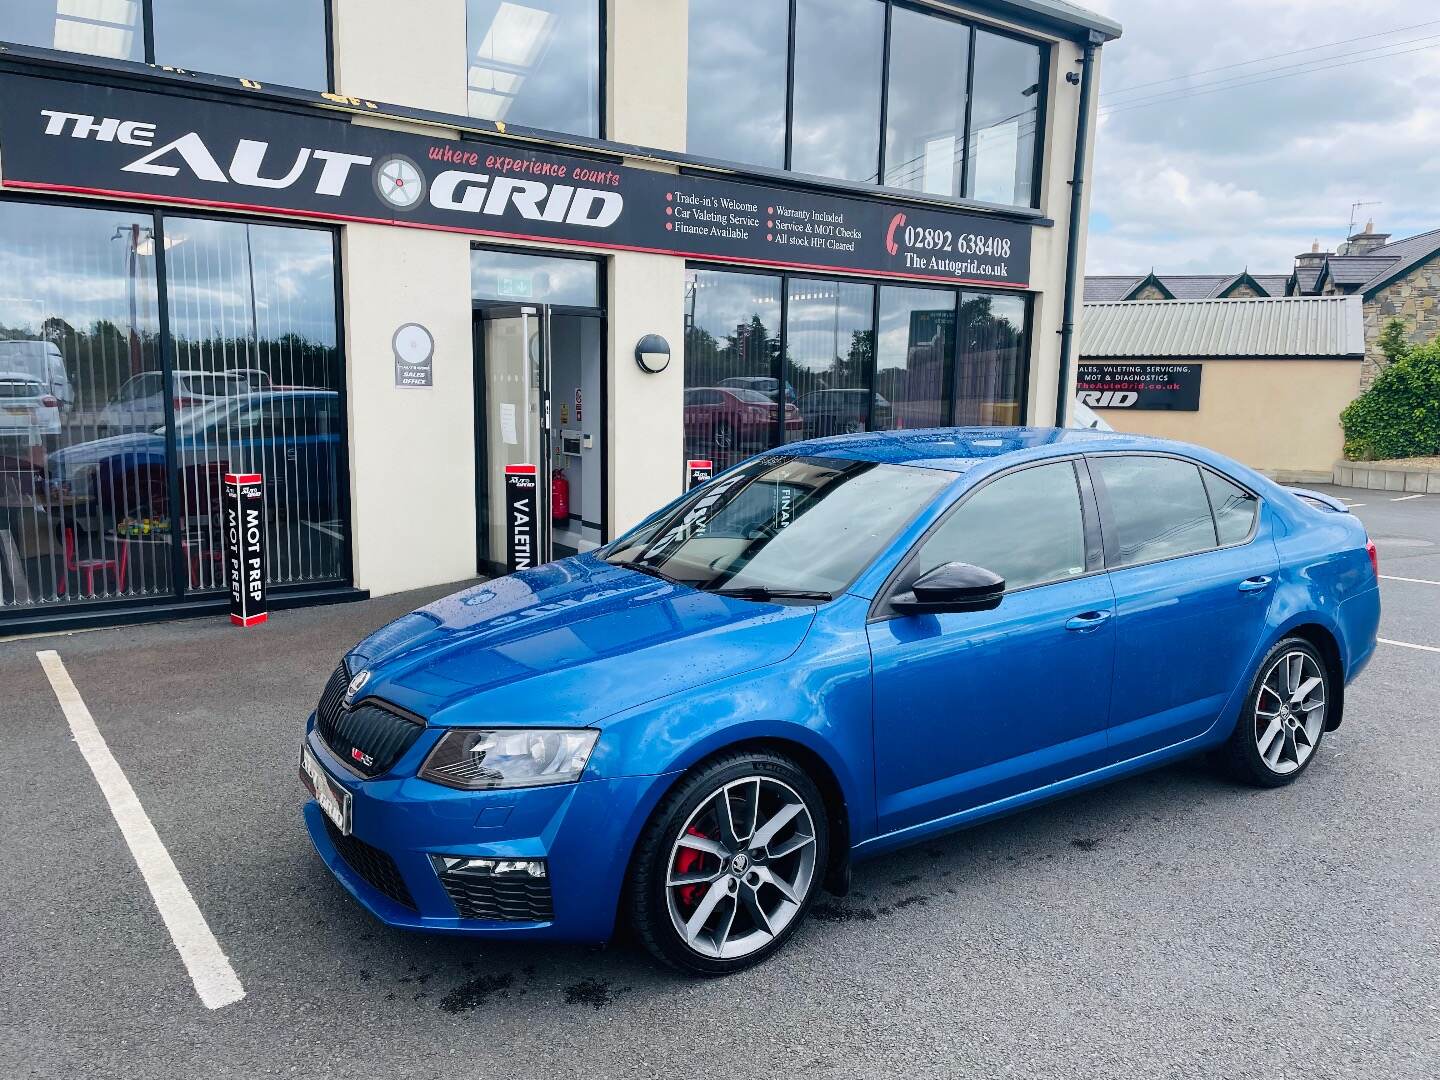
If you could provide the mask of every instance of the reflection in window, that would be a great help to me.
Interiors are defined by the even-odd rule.
[[[1093,459],[1103,478],[1113,517],[1114,544],[1118,550],[1118,566],[1132,565],[1210,549],[1217,543],[1210,507],[1197,465],[1171,458],[1138,456],[1100,456]],[[1107,546],[1112,542],[1107,528]]]
[[[896,6],[892,15],[886,150],[886,185],[948,196],[960,197],[964,142],[966,74],[971,31],[964,24]]]
[[[952,367],[957,297],[955,291],[887,286],[880,289],[878,357],[876,382],[877,402],[874,427],[878,430],[943,426],[948,423],[947,388]]]
[[[1220,545],[1228,545],[1242,542],[1250,535],[1258,508],[1258,500],[1254,495],[1209,470],[1204,470],[1204,480],[1216,523],[1217,538]]]
[[[873,285],[833,280],[790,278],[789,283],[784,366],[788,392],[798,404],[799,417],[786,416],[784,441],[869,430],[870,383],[874,352],[873,313]]]
[[[483,119],[591,137],[599,137],[600,0],[467,0],[469,114]]]
[[[476,300],[529,301],[565,306],[600,307],[597,261],[517,253],[477,247],[471,253],[472,298]]]
[[[1034,197],[1035,145],[1041,95],[1039,46],[996,34],[977,30],[975,44],[973,93],[967,193],[971,199],[1002,204],[1031,205]]]
[[[774,446],[781,397],[774,374],[780,331],[781,279],[776,276],[689,269],[686,276],[684,437],[687,456],[713,460],[717,470],[729,467],[753,453]],[[798,424],[798,415],[790,393],[784,412]]]
[[[164,380],[160,373],[154,221],[149,214],[0,201],[0,403],[0,611],[36,605],[161,594],[169,590],[169,550],[117,536],[126,518],[143,515],[165,491]],[[106,436],[134,433],[120,445]]]
[[[996,294],[967,292],[962,294],[960,308],[960,337],[956,397],[956,423],[962,425],[1013,425],[1023,422],[1022,397],[1027,356],[1025,333],[1026,303],[1024,297]]]
[[[788,17],[788,4],[781,0],[689,0],[687,153],[779,169],[784,166]]]
[[[141,22],[141,5],[139,0],[6,0],[0,7],[0,39],[40,47],[74,52],[114,59],[144,61],[144,38]]]
[[[916,558],[926,572],[951,561],[983,567],[1005,578],[1007,592],[1084,574],[1086,563],[1081,502],[1074,468],[1069,461],[1026,469],[998,479],[982,487],[943,523]]]
[[[794,171],[860,182],[877,183],[885,5],[879,0],[797,0],[795,11],[795,49],[791,165]]]
[[[218,3],[213,0],[151,0],[156,62],[201,71],[238,75],[260,81],[321,90],[329,88],[325,0],[248,0],[243,4]]]

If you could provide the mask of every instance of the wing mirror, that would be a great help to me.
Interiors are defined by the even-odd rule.
[[[991,571],[971,564],[951,562],[932,569],[914,581],[910,591],[896,595],[891,601],[891,606],[904,614],[967,612],[992,610],[1001,604],[1005,590],[1005,580]]]

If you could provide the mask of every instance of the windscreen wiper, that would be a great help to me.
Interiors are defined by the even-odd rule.
[[[680,584],[679,580],[668,575],[654,566],[644,562],[636,561],[615,564],[659,579],[672,584]]]
[[[749,600],[764,601],[783,599],[822,601],[833,600],[833,595],[829,592],[814,590],[802,590],[778,588],[763,586],[747,586],[730,589],[721,589],[707,590],[719,595]]]

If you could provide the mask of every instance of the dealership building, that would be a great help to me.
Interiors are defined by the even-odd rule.
[[[817,435],[950,424],[1055,424],[1073,397],[1089,168],[1101,48],[1121,32],[1113,22],[1058,0],[435,0],[419,5],[346,0],[8,0],[0,9],[0,633],[227,609],[233,568],[225,476],[244,473],[263,516],[263,577],[272,606],[334,601],[454,581],[594,548],[709,474],[760,451]]]

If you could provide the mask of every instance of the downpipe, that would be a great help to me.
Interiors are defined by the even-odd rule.
[[[1072,178],[1065,281],[1064,285],[1059,368],[1054,426],[1064,428],[1067,422],[1070,374],[1074,347],[1076,294],[1080,271],[1078,263],[1078,243],[1084,200],[1085,170],[1090,133],[1095,61],[1102,38],[1092,31],[1084,46],[1081,61],[1079,111]],[[1075,74],[1071,71],[1066,79],[1073,82]]]

